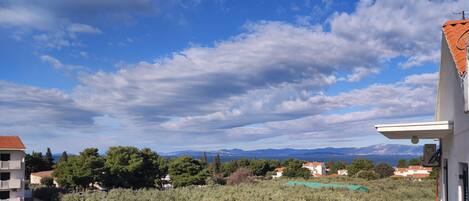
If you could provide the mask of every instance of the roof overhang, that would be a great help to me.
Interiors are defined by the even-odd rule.
[[[375,125],[376,130],[385,136],[390,139],[411,139],[414,135],[420,139],[431,139],[442,138],[452,133],[453,129],[453,122],[449,121],[437,121],[433,122],[410,123],[402,124],[389,124]]]

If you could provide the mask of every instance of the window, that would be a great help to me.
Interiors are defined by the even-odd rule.
[[[459,163],[459,200],[464,201],[469,201],[469,197],[468,192],[469,194],[468,182],[469,178],[468,171],[468,164],[466,163]]]
[[[0,179],[1,181],[5,181],[10,180],[10,172],[1,172],[0,175]]]
[[[448,161],[446,158],[444,161],[444,178],[445,194],[445,200],[448,201],[448,195],[449,197],[448,188],[448,179],[449,181],[448,176]]]
[[[0,200],[5,200],[10,198],[10,192],[8,191],[0,191]]]
[[[8,153],[0,153],[0,161],[9,161],[10,159],[10,154]]]

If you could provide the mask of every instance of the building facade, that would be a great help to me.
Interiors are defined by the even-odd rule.
[[[274,170],[274,174],[271,176],[274,178],[279,178],[283,176],[283,173],[285,169],[285,167],[279,167]]]
[[[445,23],[442,27],[441,56],[435,120],[434,122],[412,123],[380,125],[375,126],[380,133],[391,139],[411,139],[415,143],[420,139],[438,139],[439,143],[439,151],[434,154],[437,164],[440,168],[438,192],[439,192],[439,199],[445,201],[469,201],[469,176],[468,172],[469,156],[469,151],[468,147],[469,139],[469,79],[467,74],[468,58],[468,54],[469,20],[452,20]]]
[[[394,175],[396,177],[405,177],[415,179],[421,179],[430,176],[432,169],[431,167],[415,166],[410,166],[407,168],[395,168]]]
[[[310,170],[312,176],[317,177],[323,176],[326,175],[326,168],[324,163],[322,162],[305,162],[302,167],[307,169]]]
[[[24,161],[25,153],[25,147],[19,137],[15,136],[0,136],[0,200],[13,201],[24,201],[24,191],[25,165]]]

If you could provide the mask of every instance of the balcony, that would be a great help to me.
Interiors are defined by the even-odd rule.
[[[22,165],[21,166],[21,161],[19,160],[12,160],[8,161],[0,161],[0,170],[8,170],[17,169],[21,169]]]
[[[19,179],[9,179],[11,180],[1,181],[0,182],[0,189],[17,189],[21,188],[21,180]]]

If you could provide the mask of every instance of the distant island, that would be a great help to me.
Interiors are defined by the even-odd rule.
[[[240,158],[273,159],[278,159],[280,160],[290,158],[312,161],[335,161],[340,160],[349,162],[357,158],[365,158],[377,162],[384,162],[395,165],[397,160],[402,159],[409,159],[417,157],[421,155],[423,146],[391,144],[378,144],[365,147],[351,147],[337,148],[331,147],[311,149],[295,149],[291,148],[277,149],[263,149],[253,150],[231,149],[226,149],[207,151],[198,151],[190,150],[160,153],[163,156],[168,157],[189,156],[196,157],[201,157],[204,153],[209,156],[209,160],[218,154],[220,155],[223,161],[235,160]]]

